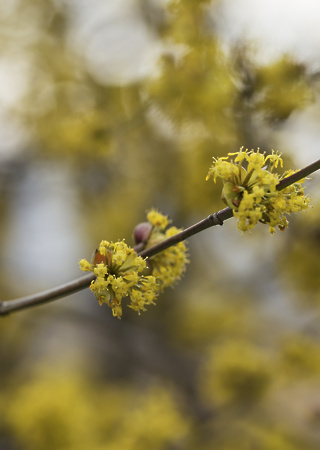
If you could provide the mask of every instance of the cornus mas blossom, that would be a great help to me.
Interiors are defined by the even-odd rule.
[[[269,230],[272,235],[277,227],[283,231],[288,225],[287,214],[300,211],[308,208],[310,198],[304,195],[303,179],[279,191],[276,187],[282,179],[296,173],[292,170],[287,171],[280,175],[273,170],[283,166],[281,155],[274,151],[267,156],[259,151],[248,151],[241,148],[239,152],[229,153],[227,157],[213,158],[213,163],[206,178],[207,180],[212,176],[215,183],[217,178],[221,178],[223,182],[222,199],[233,211],[234,216],[238,219],[238,228],[242,231],[250,230],[259,222],[269,225]]]
[[[181,242],[148,259],[144,259],[138,255],[134,248],[129,247],[124,241],[110,242],[103,240],[95,253],[91,264],[85,259],[80,260],[79,264],[82,271],[91,271],[96,275],[96,279],[91,283],[90,288],[102,306],[104,302],[111,308],[114,316],[121,318],[122,314],[122,299],[128,297],[130,301],[128,306],[138,312],[146,310],[145,306],[153,304],[159,293],[166,287],[174,284],[181,276],[185,270],[185,266],[188,261],[186,254],[186,245]],[[180,231],[175,227],[167,228],[169,221],[167,217],[153,209],[147,215],[148,222],[138,224],[134,231],[135,243],[148,248]]]
[[[139,312],[145,309],[145,305],[152,304],[156,297],[158,292],[156,278],[151,275],[144,275],[143,273],[147,266],[146,261],[142,258],[131,248],[123,241],[113,243],[103,240],[100,244],[99,248],[95,253],[92,264],[82,258],[79,263],[81,270],[86,271],[93,271],[97,278],[91,283],[90,288],[95,295],[101,306],[104,302],[112,309],[113,315],[119,318],[122,316],[122,300],[125,296],[130,298],[129,307]]]

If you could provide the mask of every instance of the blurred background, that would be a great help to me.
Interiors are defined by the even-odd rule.
[[[81,276],[78,259],[88,258],[102,239],[132,243],[132,231],[152,206],[170,217],[174,225],[185,228],[224,207],[220,199],[221,185],[204,181],[213,157],[237,151],[240,147],[282,151],[286,168],[300,169],[319,158],[320,121],[320,7],[317,1],[191,0],[14,0],[0,3],[0,183],[1,299],[10,299],[47,289]],[[263,224],[242,237],[233,219],[189,239],[190,261],[185,276],[175,288],[167,290],[141,317],[125,306],[122,320],[116,320],[106,305],[100,307],[89,289],[46,305],[0,318],[0,446],[2,450],[216,449],[263,450],[319,449],[320,443],[320,276],[320,216],[319,173],[306,182],[314,208],[289,218],[290,228],[271,236]]]

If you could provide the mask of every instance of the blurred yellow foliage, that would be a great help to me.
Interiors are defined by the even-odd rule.
[[[320,372],[320,348],[319,343],[304,335],[300,335],[296,334],[287,336],[283,343],[282,347],[280,348],[282,359],[282,367],[288,379],[305,378],[305,379],[318,376]]]
[[[268,120],[272,121],[283,120],[287,119],[292,112],[296,110],[305,107],[313,98],[313,93],[310,85],[306,79],[305,74],[305,67],[297,63],[287,56],[285,56],[267,66],[261,66],[257,71],[256,78],[257,100],[257,105],[258,109],[262,110]]]
[[[219,188],[204,182],[212,157],[224,156],[243,145],[249,148],[278,148],[293,160],[294,154],[289,145],[277,146],[281,125],[316,99],[318,87],[312,81],[307,67],[285,55],[268,64],[258,64],[243,41],[226,49],[219,38],[213,13],[219,1],[197,0],[158,2],[146,0],[128,2],[131,7],[113,16],[109,11],[124,2],[98,2],[85,9],[90,2],[26,0],[0,3],[0,47],[7,79],[11,79],[11,62],[17,64],[7,93],[18,95],[16,104],[1,102],[1,121],[17,125],[16,135],[22,134],[21,143],[1,151],[1,191],[0,240],[4,255],[1,261],[1,295],[14,296],[21,260],[25,264],[23,252],[5,251],[9,234],[21,223],[21,235],[29,223],[32,230],[47,210],[28,216],[41,193],[49,210],[64,197],[65,187],[54,183],[53,203],[29,181],[30,192],[23,183],[32,168],[36,174],[41,164],[67,170],[73,197],[68,206],[73,219],[68,232],[78,236],[78,252],[73,263],[104,237],[111,241],[127,239],[152,205],[168,213],[178,227],[185,227],[223,207]],[[32,312],[10,317],[1,330],[1,373],[0,414],[5,420],[1,423],[0,446],[30,450],[154,450],[171,448],[189,450],[295,450],[319,448],[317,396],[318,386],[309,386],[310,377],[317,378],[319,371],[318,317],[312,313],[314,329],[305,318],[307,299],[319,299],[319,204],[301,219],[293,220],[289,232],[251,253],[253,239],[228,236],[235,224],[227,224],[217,231],[208,230],[190,242],[192,261],[183,285],[164,295],[161,303],[137,324],[134,312],[118,325],[111,325],[103,311],[82,297],[43,307],[39,315]],[[109,66],[114,44],[121,40],[122,50],[130,46],[130,26],[148,30],[162,50],[152,75],[140,75],[125,84],[115,84],[102,69],[93,71],[94,43],[114,29],[112,45],[100,41],[100,60]],[[81,353],[85,366],[94,361],[96,370],[108,374],[100,378],[87,374],[83,368],[68,366],[65,356],[75,348]],[[53,340],[64,351],[58,364],[51,354]],[[80,340],[65,340],[64,327],[84,337]],[[299,413],[299,427],[290,414],[292,399]],[[301,318],[306,331],[299,334],[290,332]],[[54,257],[48,251],[41,252],[41,263]],[[27,360],[34,368],[31,375],[20,363]],[[291,302],[292,297],[302,299],[299,311]],[[16,92],[14,78],[20,76],[22,88]],[[35,243],[24,234],[19,242]],[[310,403],[303,388],[308,389],[314,403]],[[298,399],[295,382],[303,387]],[[46,230],[46,242],[50,242],[52,230]],[[39,346],[43,345],[45,357],[38,354]],[[85,18],[81,32],[76,24]],[[38,357],[44,366],[36,366]]]
[[[222,403],[242,403],[250,405],[251,402],[256,402],[260,400],[266,392],[270,384],[272,377],[272,371],[271,362],[262,348],[255,346],[249,342],[238,340],[232,340],[222,343],[221,345],[213,346],[209,353],[205,364],[202,382],[206,398],[211,398],[213,402]]]
[[[1,406],[6,432],[11,431],[21,448],[33,450],[60,450],[85,449],[100,450],[121,449],[125,450],[142,449],[165,449],[169,443],[177,443],[188,434],[188,421],[184,419],[170,390],[158,384],[147,387],[143,393],[130,389],[125,385],[113,385],[91,384],[86,376],[72,368],[55,366],[52,370],[45,366],[35,370],[33,375],[11,387],[1,399]]]

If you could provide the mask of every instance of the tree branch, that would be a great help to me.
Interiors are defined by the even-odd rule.
[[[50,302],[77,292],[90,286],[91,282],[95,279],[95,275],[91,273],[82,277],[54,288],[36,294],[7,301],[0,301],[0,315],[6,315],[12,312],[32,307],[38,305]],[[176,244],[210,227],[218,225],[223,225],[224,221],[233,217],[233,210],[228,207],[211,215],[199,222],[150,248],[139,251],[138,254],[144,258],[151,257],[167,248]],[[277,190],[282,190],[294,183],[306,177],[312,173],[320,169],[320,159],[291,175],[281,180],[277,186]]]
[[[320,159],[318,159],[318,160],[302,169],[291,175],[282,179],[277,186],[277,190],[282,190],[289,186],[290,185],[306,177],[312,173],[320,169]]]
[[[0,301],[0,315],[5,315],[11,312],[24,309],[38,305],[50,302],[69,295],[84,289],[90,286],[91,282],[95,279],[95,275],[93,273],[89,273],[89,274],[54,288],[35,294],[7,301]]]

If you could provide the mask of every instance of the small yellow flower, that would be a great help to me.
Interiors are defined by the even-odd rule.
[[[270,160],[270,162],[276,168],[277,168],[279,163],[280,163],[280,166],[283,167],[283,161],[279,154],[273,151],[272,149],[272,154],[267,156],[265,159],[265,161]]]
[[[254,170],[260,173],[266,161],[266,159],[263,154],[259,154],[259,149],[256,153],[252,152],[247,153],[246,159],[248,163],[247,172],[251,172],[251,170]]]
[[[93,271],[96,276],[99,277],[104,278],[104,277],[108,272],[107,267],[102,263],[98,264],[97,265]]]
[[[169,222],[168,217],[163,215],[159,212],[154,209],[151,209],[147,214],[147,218],[148,220],[153,226],[161,228],[163,230],[168,226]]]
[[[83,259],[82,259],[79,261],[79,265],[82,271],[90,271],[92,270],[91,265],[87,260]]]

